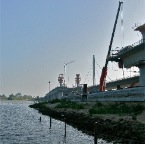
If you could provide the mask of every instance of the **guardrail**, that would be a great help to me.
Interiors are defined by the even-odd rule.
[[[118,55],[124,54],[125,53],[131,50],[135,47],[144,43],[145,43],[145,41],[142,39],[140,40],[139,41],[134,43],[131,45],[125,46],[127,47],[123,47],[116,53],[111,55],[110,57],[112,57],[112,58],[117,56]]]
[[[123,53],[131,50],[135,47],[143,43],[144,43],[143,39],[139,40],[139,41],[134,43],[131,45],[125,47],[121,49],[118,53],[118,54],[121,53],[122,54]],[[124,52],[124,50],[125,50],[125,51]]]

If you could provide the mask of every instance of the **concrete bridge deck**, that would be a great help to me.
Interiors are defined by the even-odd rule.
[[[57,87],[55,88],[48,93],[47,93],[45,97],[50,100],[58,98],[59,99],[60,99],[65,96],[76,95],[81,95],[82,93],[82,88],[80,87],[71,88],[63,87]],[[115,81],[108,82],[106,85],[106,90],[109,90],[116,89],[118,84],[119,85],[120,85],[121,88],[129,87],[133,84],[136,84],[137,85],[139,81],[139,76],[133,76],[135,77],[126,78]],[[100,92],[99,91],[99,85],[95,86],[88,87],[88,93]]]
[[[133,77],[125,78],[117,80],[118,81],[113,81],[106,83],[106,90],[109,90],[116,89],[118,84],[119,85],[120,85],[121,88],[130,87],[135,85],[136,87],[138,85],[139,81],[139,76],[135,76]],[[96,85],[98,86],[92,86],[88,88],[88,91],[92,91],[96,89],[97,90],[99,91],[99,86],[101,85]]]

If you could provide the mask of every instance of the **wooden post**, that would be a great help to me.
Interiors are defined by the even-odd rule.
[[[65,132],[64,137],[66,137],[66,118],[64,118],[65,128]]]
[[[97,144],[97,122],[95,122],[94,125],[94,144]]]
[[[50,129],[51,127],[51,123],[52,119],[51,121],[51,115],[50,118]]]

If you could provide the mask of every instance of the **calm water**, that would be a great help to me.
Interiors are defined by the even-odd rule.
[[[31,102],[21,101],[0,101],[0,144],[93,144],[94,141],[92,136],[89,136],[76,129],[71,126],[67,125],[67,135],[65,139],[64,134],[64,123],[60,121],[53,119],[52,120],[52,126],[50,130],[49,125],[50,125],[49,121],[49,117],[47,116],[42,115],[36,110],[32,109],[27,106],[31,104]],[[99,140],[99,143],[106,144],[106,142],[102,140]],[[42,119],[41,123],[39,119],[40,115]]]

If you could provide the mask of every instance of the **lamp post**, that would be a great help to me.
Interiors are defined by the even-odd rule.
[[[49,93],[50,91],[50,81],[48,82],[49,84]],[[49,101],[50,99],[50,95],[48,93],[49,97]]]
[[[49,93],[50,91],[50,81],[48,82],[49,84]]]

